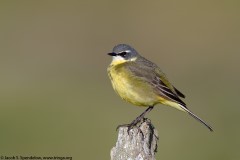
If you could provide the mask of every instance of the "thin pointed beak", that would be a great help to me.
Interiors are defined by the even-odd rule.
[[[113,52],[112,53],[108,53],[109,56],[116,56],[117,54]]]

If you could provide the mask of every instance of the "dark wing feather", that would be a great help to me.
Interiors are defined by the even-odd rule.
[[[167,99],[174,101],[180,104],[186,108],[187,108],[185,103],[179,98],[177,94],[172,91],[161,79],[161,78],[156,76],[152,82],[157,89],[159,91],[160,91],[161,96],[162,96]]]
[[[181,98],[185,98],[185,95],[178,90],[174,87],[174,89],[178,96],[183,97]]]

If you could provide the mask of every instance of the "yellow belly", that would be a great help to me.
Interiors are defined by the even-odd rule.
[[[114,89],[118,94],[121,98],[135,105],[140,106],[152,106],[158,103],[159,103],[159,96],[157,96],[153,89],[151,85],[146,82],[142,79],[138,77],[133,76],[128,70],[124,69],[124,67],[116,67],[110,66],[108,69],[108,73],[112,83],[112,85]]]

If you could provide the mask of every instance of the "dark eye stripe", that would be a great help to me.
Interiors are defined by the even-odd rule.
[[[126,52],[122,52],[117,54],[123,57],[126,57],[124,56],[128,53]]]

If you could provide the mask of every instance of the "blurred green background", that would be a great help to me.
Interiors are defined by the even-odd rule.
[[[144,56],[151,60],[160,66],[174,85],[186,95],[186,102],[191,110],[213,126],[215,132],[211,133],[206,128],[186,114],[171,108],[158,105],[148,116],[158,130],[160,138],[157,159],[168,160],[176,159],[180,160],[187,159],[201,160],[206,159],[229,160],[238,160],[240,156],[240,127],[239,86],[240,76],[239,72],[240,44],[240,2],[236,0],[211,1],[176,1],[141,1],[137,0],[125,1],[62,1],[58,0],[46,1],[1,1],[0,2],[0,125],[0,155],[47,156],[71,156],[75,159],[110,159],[110,149],[115,145],[117,134],[115,130],[117,125],[130,122],[145,109],[135,107],[121,100],[114,92],[108,79],[106,69],[112,59],[105,54],[112,51],[113,46],[119,43],[126,43],[131,45]]]

